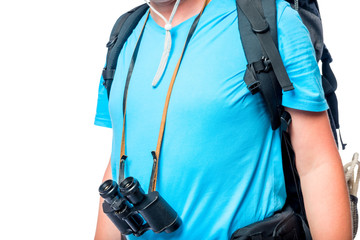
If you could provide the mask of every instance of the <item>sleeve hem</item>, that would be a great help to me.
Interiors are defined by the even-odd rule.
[[[299,110],[314,112],[320,112],[328,110],[328,108],[329,108],[327,103],[325,100],[321,102],[305,101],[292,101],[291,104],[283,104],[284,107],[286,107]]]
[[[94,123],[94,125],[102,127],[111,128],[112,128],[112,124],[110,120],[102,118],[100,118],[96,117]]]

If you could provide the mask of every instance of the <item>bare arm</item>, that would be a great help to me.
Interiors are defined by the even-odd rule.
[[[327,113],[323,112],[318,113],[301,111],[287,108],[292,117],[292,123],[289,130],[296,157],[296,164],[299,174],[304,198],[304,202],[312,236],[314,240],[348,240],[352,239],[350,204],[342,164],[332,133],[329,123]]]
[[[103,213],[102,208],[103,199],[101,197],[99,207],[97,224],[95,236],[94,240],[126,240],[126,238],[125,237],[121,235],[119,231],[107,216]],[[106,179],[107,180],[112,178],[111,169],[111,160],[110,160],[105,172],[103,179],[103,183]]]

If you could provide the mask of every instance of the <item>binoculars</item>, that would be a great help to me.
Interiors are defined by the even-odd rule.
[[[175,211],[160,195],[157,191],[152,192],[145,194],[138,181],[132,177],[128,177],[121,182],[119,187],[114,180],[108,180],[101,184],[99,191],[101,197],[104,198],[103,207],[104,212],[119,230],[122,234],[127,235],[132,234],[136,236],[140,236],[149,230],[151,230],[156,233],[164,232],[169,233],[176,231],[181,225],[181,220]]]

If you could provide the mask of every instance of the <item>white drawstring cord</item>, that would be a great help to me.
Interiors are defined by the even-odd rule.
[[[360,178],[360,169],[359,154],[357,153],[356,152],[353,156],[353,157],[352,161],[344,165],[345,177],[348,185],[350,195],[357,196],[358,189]],[[358,166],[357,173],[355,173],[355,167]],[[356,178],[355,176],[356,174]]]
[[[155,87],[157,86],[165,70],[168,60],[169,55],[171,50],[172,43],[171,34],[170,32],[172,28],[171,24],[177,9],[180,3],[180,0],[177,0],[175,4],[171,14],[169,20],[165,20],[167,19],[160,13],[150,4],[150,0],[144,0],[149,6],[153,12],[157,14],[158,16],[162,18],[165,23],[165,31],[166,29],[164,48],[163,52],[159,66],[152,83],[152,86]]]

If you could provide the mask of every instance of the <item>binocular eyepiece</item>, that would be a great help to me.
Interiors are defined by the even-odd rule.
[[[128,177],[120,183],[120,188],[114,180],[106,180],[99,188],[100,197],[104,198],[103,209],[104,212],[119,230],[122,234],[127,235],[132,234],[136,236],[140,236],[148,230],[151,230],[156,233],[164,232],[169,233],[176,231],[181,226],[181,220],[175,211],[160,195],[157,191],[152,192],[145,194],[138,181],[132,177]]]

